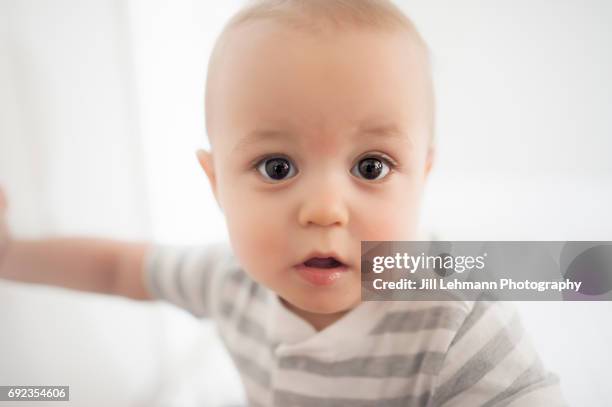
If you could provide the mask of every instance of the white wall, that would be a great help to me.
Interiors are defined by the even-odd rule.
[[[612,3],[604,1],[530,1],[522,0],[408,1],[400,2],[411,15],[432,48],[437,89],[440,145],[437,166],[433,174],[425,202],[424,222],[442,238],[456,240],[612,240],[612,95]],[[607,406],[612,402],[612,393],[605,371],[612,363],[612,353],[607,350],[612,340],[611,303],[546,303],[524,302],[516,304],[547,366],[560,375],[563,390],[572,405]]]
[[[136,239],[148,235],[150,220],[147,209],[146,192],[142,184],[143,166],[134,117],[134,96],[127,80],[129,65],[116,63],[126,57],[128,50],[122,42],[125,22],[117,18],[119,8],[113,2],[35,1],[1,1],[0,6],[0,161],[0,183],[7,188],[11,200],[10,221],[19,237],[35,237],[50,234],[92,234]],[[75,405],[95,405],[96,400],[116,404],[128,398],[137,401],[150,400],[149,390],[158,380],[161,358],[150,358],[151,350],[161,348],[159,317],[147,309],[117,300],[111,301],[100,296],[88,296],[42,287],[31,287],[1,282],[0,290],[0,384],[70,384]],[[117,392],[108,392],[109,385]]]
[[[194,150],[204,145],[203,90],[207,58],[217,32],[242,1],[97,0],[0,0],[0,167],[0,184],[6,185],[12,201],[11,224],[19,235],[85,233],[122,238],[152,238],[172,243],[199,243],[226,238],[224,223],[194,157]],[[407,0],[398,2],[412,17],[432,48],[438,103],[438,157],[425,200],[424,225],[446,239],[612,240],[612,161],[612,79],[612,3],[601,0],[463,0]],[[13,360],[13,365],[0,364],[0,382],[71,382],[74,398],[70,405],[155,405],[153,399],[190,405],[206,399],[209,405],[222,405],[223,399],[240,400],[233,390],[237,380],[209,327],[202,327],[180,311],[164,307],[145,307],[126,301],[0,283],[0,327],[13,335],[0,335],[0,360]],[[612,402],[612,391],[605,380],[612,353],[605,351],[612,338],[609,303],[519,303],[525,322],[546,363],[560,374],[564,391],[572,405],[605,406]],[[115,397],[96,389],[90,379],[117,385]],[[215,387],[202,384],[215,376]],[[60,315],[64,322],[50,323]],[[46,357],[51,351],[62,357]]]
[[[185,212],[184,206],[163,183],[150,188],[152,174],[163,174],[166,168],[173,177],[177,168],[192,170],[180,149],[166,149],[173,154],[150,157],[148,140],[162,133],[147,134],[151,127],[159,131],[159,124],[140,114],[148,95],[139,91],[136,77],[144,77],[143,71],[136,72],[129,2],[104,0],[73,1],[0,0],[0,184],[7,189],[10,201],[10,223],[17,236],[31,238],[53,235],[88,235],[124,239],[156,239],[181,244],[180,234],[165,226],[195,224],[184,217],[177,222],[175,216]],[[71,402],[50,405],[93,406],[164,406],[219,405],[242,400],[237,376],[209,325],[197,324],[184,312],[169,306],[149,305],[97,295],[88,295],[52,288],[21,285],[2,281],[0,285],[0,384],[71,385]],[[201,185],[201,202],[215,209],[204,193],[206,185]],[[211,239],[223,223],[219,220],[209,230]],[[197,230],[185,236],[186,242],[199,234]],[[196,212],[199,206],[192,204],[186,212]],[[168,201],[177,207],[163,207]],[[180,133],[170,136],[180,141]],[[204,233],[199,241],[207,241]]]

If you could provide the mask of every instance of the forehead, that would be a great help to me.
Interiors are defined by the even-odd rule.
[[[299,134],[333,132],[347,132],[363,126],[394,126],[404,131],[425,125],[427,71],[424,52],[407,32],[366,29],[355,29],[315,34],[296,30],[276,22],[256,22],[235,29],[226,41],[223,58],[219,65],[212,101],[215,105],[216,119],[224,143],[236,144],[237,138],[262,129],[294,132]]]

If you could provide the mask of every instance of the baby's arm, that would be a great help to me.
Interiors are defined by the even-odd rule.
[[[0,278],[8,279],[27,283],[45,284],[86,291],[124,296],[132,299],[147,300],[151,298],[145,287],[142,276],[144,259],[148,246],[144,243],[130,243],[99,239],[75,238],[63,238],[26,241],[12,239],[6,221],[6,200],[0,188]]]

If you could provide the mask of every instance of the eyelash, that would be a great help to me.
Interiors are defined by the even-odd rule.
[[[398,169],[399,165],[394,159],[383,153],[372,153],[374,154],[369,154],[364,156],[358,160],[358,162],[366,158],[376,158],[381,159],[386,162],[386,163],[392,170],[397,169]]]
[[[387,164],[390,168],[389,173],[393,171],[397,171],[400,167],[397,161],[392,158],[384,153],[376,152],[366,154],[359,158],[353,166],[363,160],[369,158],[374,158],[379,159]],[[284,154],[280,153],[274,153],[270,154],[267,154],[254,160],[250,162],[249,167],[253,171],[258,172],[257,168],[265,161],[274,158],[283,158],[291,162],[294,162],[289,157]]]

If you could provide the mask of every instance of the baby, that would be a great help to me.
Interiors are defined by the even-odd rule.
[[[230,20],[218,40],[209,64],[206,94],[206,123],[211,149],[197,154],[227,223],[231,243],[186,249],[92,239],[51,239],[36,241],[12,241],[5,227],[0,248],[0,276],[18,281],[59,285],[70,288],[120,295],[135,299],[160,299],[169,301],[202,318],[213,318],[242,378],[251,406],[565,406],[556,377],[544,369],[513,311],[503,302],[361,302],[360,241],[418,239],[420,202],[434,156],[434,101],[427,47],[408,18],[390,2],[382,0],[261,0],[249,4]]]

